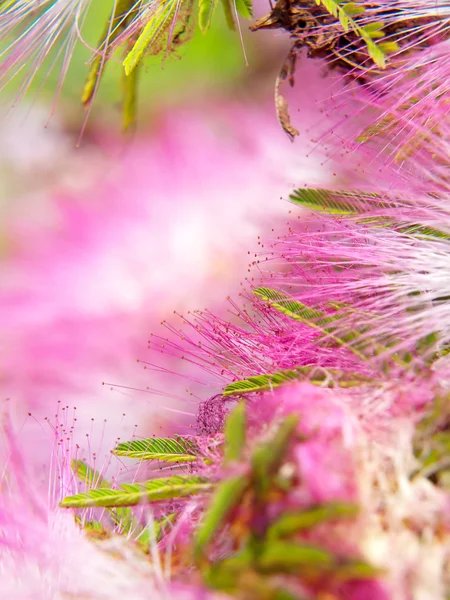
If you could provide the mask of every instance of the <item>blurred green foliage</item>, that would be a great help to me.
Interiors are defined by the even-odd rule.
[[[197,28],[192,39],[182,47],[176,55],[171,55],[164,59],[157,57],[148,57],[142,66],[139,88],[139,105],[149,108],[155,105],[182,101],[187,97],[217,94],[234,83],[245,67],[245,58],[238,31],[229,30],[222,11],[218,9],[211,27],[206,34],[202,34]],[[89,70],[89,61],[98,43],[106,22],[111,13],[112,1],[95,0],[89,8],[82,31],[83,41],[77,43],[71,59],[70,66],[60,96],[60,102],[76,105],[80,102],[81,91]],[[118,52],[105,69],[94,106],[94,112],[99,104],[103,108],[116,106],[121,100],[122,55]],[[60,74],[60,63],[56,64],[49,70],[55,55],[53,51],[34,78],[27,95],[30,100],[37,94],[40,102],[50,103],[56,95]],[[20,73],[5,87],[3,99],[10,103],[17,96],[21,83]],[[250,44],[246,41],[246,52],[252,54]],[[242,30],[247,30],[247,24],[241,21]]]

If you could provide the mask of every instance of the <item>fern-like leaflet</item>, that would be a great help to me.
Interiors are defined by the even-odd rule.
[[[396,49],[397,45],[389,45],[377,44],[374,40],[385,36],[382,30],[384,23],[380,22],[371,23],[365,26],[361,26],[353,17],[361,14],[365,12],[365,7],[355,2],[351,2],[345,3],[341,0],[314,0],[318,6],[322,5],[330,14],[339,19],[341,25],[345,32],[349,32],[350,27],[357,36],[358,36],[364,41],[367,47],[369,55],[377,66],[383,69],[386,67],[386,51],[392,51]]]
[[[296,381],[307,381],[315,385],[327,387],[342,387],[347,388],[357,386],[370,381],[370,379],[355,373],[349,373],[345,371],[337,369],[326,369],[314,365],[310,366],[299,366],[292,369],[284,369],[274,373],[251,376],[227,385],[224,390],[223,397],[240,395],[276,389],[282,385]]]
[[[199,450],[197,445],[194,440],[178,436],[174,438],[152,438],[140,440],[134,440],[118,444],[113,451],[114,455],[144,460],[156,460],[169,463],[185,463],[196,462],[199,458]]]
[[[210,491],[213,487],[211,482],[204,477],[185,475],[175,475],[168,478],[160,478],[151,480],[144,483],[130,484],[123,484],[115,489],[102,487],[64,498],[60,503],[60,507],[71,508],[104,507],[112,507],[135,506],[141,503],[183,498],[193,495]]]

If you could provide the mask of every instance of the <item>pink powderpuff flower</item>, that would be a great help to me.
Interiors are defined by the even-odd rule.
[[[351,176],[348,183],[352,190],[361,185],[368,189],[368,177],[372,177],[381,168],[376,187],[391,184],[395,173],[396,185],[404,180],[404,189],[408,190],[410,169],[430,183],[439,186],[441,180],[445,179],[448,131],[448,104],[447,100],[450,14],[448,3],[444,1],[419,0],[404,2],[358,2],[355,24],[374,29],[378,32],[372,41],[377,45],[397,43],[385,56],[386,68],[380,68],[370,56],[366,42],[351,26],[346,34],[338,23],[339,9],[335,18],[313,2],[311,7],[304,6],[305,15],[312,14],[310,23],[289,29],[297,17],[278,23],[276,11],[269,25],[287,27],[294,42],[293,51],[298,63],[302,58],[298,51],[305,48],[309,57],[322,59],[323,74],[327,76],[329,90],[322,84],[322,97],[331,96],[336,106],[343,110],[340,122],[333,120],[315,133],[317,144],[323,148],[328,147],[328,155],[338,155],[353,159]],[[293,94],[284,89],[295,125],[295,110],[302,107]],[[299,75],[293,72],[292,81]]]
[[[88,459],[102,472],[113,467],[102,455],[113,447],[113,438],[129,439],[137,435],[160,434],[193,418],[197,410],[197,398],[187,396],[183,379],[174,375],[170,363],[148,383],[148,372],[139,377],[133,365],[145,342],[142,334],[175,308],[182,310],[208,303],[221,306],[224,290],[237,289],[246,272],[248,243],[267,228],[273,226],[285,209],[272,204],[274,198],[299,180],[305,162],[304,179],[310,186],[325,181],[318,168],[319,154],[305,159],[264,112],[227,107],[211,112],[180,111],[160,120],[155,140],[144,134],[124,152],[118,141],[106,139],[93,154],[102,158],[92,167],[92,145],[88,154],[86,171],[79,156],[80,182],[66,176],[55,185],[52,200],[40,193],[22,200],[22,206],[44,207],[39,223],[13,215],[7,222],[9,232],[8,259],[0,297],[4,316],[2,385],[20,429],[18,438],[30,469],[37,465],[39,475],[33,486],[36,495],[46,486],[55,407],[63,424],[56,431],[59,440],[73,439],[75,459]],[[19,566],[28,561],[27,552],[11,557],[11,570],[20,581],[29,577]],[[48,532],[45,506],[37,534],[51,542],[53,531]],[[107,380],[116,382],[115,393],[101,393],[100,382]],[[38,582],[46,577],[45,560],[52,561],[46,554],[35,574]],[[15,536],[20,524],[14,524],[7,532],[5,542]],[[32,515],[24,511],[23,530]],[[60,482],[62,493],[67,494],[71,488]],[[55,549],[59,548],[59,532],[55,531]],[[198,141],[198,150],[194,155],[192,140]],[[100,424],[106,416],[109,424]]]
[[[44,417],[52,418],[58,400],[61,407],[77,406],[77,430],[80,437],[92,430],[92,417],[109,418],[103,448],[111,445],[121,423],[123,436],[131,436],[136,422],[140,422],[140,436],[165,426],[165,422],[195,414],[196,401],[187,406],[179,400],[187,397],[181,377],[165,389],[158,374],[149,382],[147,373],[141,373],[135,362],[145,347],[145,333],[175,309],[183,310],[203,304],[221,305],[225,290],[236,289],[247,269],[247,245],[285,211],[282,203],[273,202],[294,180],[305,179],[310,185],[321,180],[322,175],[315,175],[318,158],[303,159],[263,111],[242,112],[232,107],[205,113],[184,110],[161,119],[155,137],[143,134],[124,150],[118,142],[104,140],[103,157],[96,169],[87,164],[88,180],[75,187],[63,181],[50,190],[52,198],[30,195],[21,206],[43,207],[40,222],[22,214],[5,219],[6,255],[0,292],[2,323],[2,395],[9,398],[19,424],[25,421],[30,410],[39,422]],[[28,420],[24,430],[42,437],[37,426]],[[115,394],[100,386],[102,381],[118,384]],[[80,180],[85,168],[79,157]],[[93,156],[90,149],[86,161]]]
[[[324,311],[327,317],[334,319],[333,334],[347,336],[353,331],[359,333],[346,347],[373,350],[371,361],[381,363],[386,360],[406,361],[406,370],[413,366],[447,391],[449,382],[448,346],[450,337],[448,246],[450,232],[449,193],[447,166],[449,132],[447,90],[450,44],[445,41],[406,57],[398,67],[368,85],[359,96],[361,104],[369,108],[368,114],[360,113],[359,126],[369,114],[374,120],[355,136],[359,146],[346,137],[344,144],[353,148],[353,161],[384,166],[384,173],[378,182],[371,173],[364,183],[349,180],[343,189],[323,190],[297,190],[290,198],[297,204],[323,213],[311,217],[301,233],[293,232],[265,244],[265,250],[255,254],[254,267],[264,264],[266,272],[260,277],[253,276],[253,285],[279,289],[296,300]],[[449,10],[445,3],[435,3],[434,9],[443,13]],[[446,15],[441,27],[445,29],[448,19]]]
[[[447,494],[417,472],[417,461],[412,452],[412,443],[415,433],[414,408],[405,405],[402,412],[389,410],[386,406],[396,407],[403,402],[401,395],[414,393],[414,388],[391,383],[380,390],[375,386],[352,390],[320,388],[310,383],[293,382],[275,390],[245,395],[248,422],[247,435],[251,448],[270,438],[271,433],[285,416],[298,415],[297,437],[293,438],[278,476],[287,478],[290,484],[268,495],[264,509],[254,515],[255,525],[263,529],[286,513],[298,515],[300,511],[316,507],[328,502],[350,502],[359,505],[359,513],[354,519],[324,523],[292,533],[294,540],[328,549],[342,560],[351,559],[366,561],[381,572],[338,583],[324,574],[323,579],[316,582],[320,590],[334,593],[336,598],[363,598],[366,591],[370,600],[443,597],[448,581],[447,572],[449,557],[446,541],[448,537]],[[244,461],[252,454],[245,453],[243,464],[226,467],[220,480],[252,467]],[[227,555],[226,539],[233,527],[218,535],[219,559]],[[376,411],[370,409],[377,393],[385,402]],[[298,581],[309,589],[310,585],[299,572]],[[308,597],[317,598],[321,595],[311,590]],[[218,560],[213,550],[209,559]],[[401,551],[402,544],[407,544],[407,550]],[[388,548],[396,548],[394,556]]]
[[[342,123],[338,133],[347,152],[355,152],[355,162],[364,161],[366,168],[370,165],[382,165],[393,173],[397,172],[398,182],[403,178],[406,190],[410,189],[410,179],[421,179],[424,188],[439,188],[446,179],[446,163],[448,139],[448,85],[450,62],[450,43],[448,39],[449,7],[447,2],[430,2],[428,7],[422,6],[416,13],[426,15],[423,29],[412,26],[413,21],[409,22],[411,37],[422,30],[426,43],[420,44],[416,51],[407,53],[398,60],[393,59],[393,67],[382,71],[375,77],[370,77],[360,86],[349,82],[342,91],[340,87],[342,76],[337,78],[336,98],[344,102],[349,96],[358,107],[353,113],[359,117],[351,120],[354,127],[347,128],[348,123]],[[403,19],[415,14],[409,4],[402,9]],[[431,40],[426,37],[434,31],[436,35]],[[433,10],[438,17],[435,21],[431,15]],[[425,23],[430,18],[430,24]]]
[[[446,299],[449,295],[448,240],[450,233],[450,216],[443,202],[429,197],[419,198],[416,206],[411,195],[402,206],[401,199],[393,200],[398,204],[392,209],[380,209],[365,213],[364,219],[385,219],[385,223],[392,222],[394,227],[375,227],[362,223],[363,219],[345,219],[323,218],[324,226],[319,236],[313,233],[293,234],[274,243],[268,260],[273,262],[270,279],[263,277],[260,283],[287,290],[289,295],[302,302],[322,308],[337,317],[336,332],[345,332],[356,326],[363,331],[354,341],[355,347],[370,346],[370,339],[380,340],[381,345],[376,360],[384,360],[389,354],[410,352],[423,365],[424,353],[429,357],[437,352],[443,354],[439,365],[443,378],[446,364],[445,352],[450,336],[450,312]],[[352,309],[330,310],[333,302],[343,305],[350,302]],[[289,261],[288,273],[281,273],[278,268],[281,261]],[[333,192],[330,196],[345,198],[345,192]],[[342,265],[342,273],[336,273],[332,265]],[[416,352],[420,345],[424,346],[419,356]],[[418,218],[422,199],[424,209]]]
[[[365,156],[368,163],[385,164],[388,180],[383,182],[366,181],[363,193],[356,184],[351,190],[319,191],[314,200],[300,190],[291,197],[297,204],[335,213],[318,219],[321,234],[294,235],[276,242],[277,250],[265,259],[274,261],[271,276],[271,285],[280,286],[296,299],[330,306],[329,299],[351,305],[351,311],[341,311],[342,319],[337,325],[344,331],[356,324],[364,332],[356,343],[372,337],[383,341],[377,354],[382,359],[400,353],[411,359],[417,368],[424,368],[446,391],[449,383],[448,345],[450,333],[449,292],[448,245],[450,226],[448,172],[448,82],[450,46],[448,41],[441,41],[407,57],[395,70],[391,70],[371,84],[360,97],[361,104],[369,108],[373,121],[355,136],[360,144],[354,156]],[[446,3],[435,3],[434,9],[445,17],[440,26],[444,31],[448,20]],[[284,281],[279,265],[287,260],[293,266]],[[324,206],[318,207],[319,195]],[[336,264],[342,272],[336,274]]]
[[[298,463],[301,484],[304,489],[303,501],[312,505],[330,501],[357,501],[358,497],[355,458],[359,426],[342,396],[330,391],[319,388],[306,382],[291,386],[287,385],[270,394],[266,394],[260,408],[252,406],[251,413],[256,422],[265,414],[265,420],[270,420],[269,416],[296,414],[300,415],[298,429],[303,441],[295,446],[294,455]]]
[[[375,563],[386,568],[388,584],[394,598],[421,597],[443,597],[446,583],[447,550],[439,540],[443,519],[444,494],[424,476],[412,479],[415,467],[412,441],[417,414],[430,405],[437,391],[446,391],[448,384],[445,367],[434,373],[415,347],[428,330],[425,317],[430,314],[429,324],[438,326],[438,344],[433,340],[426,348],[425,358],[434,358],[433,352],[445,349],[447,331],[446,326],[445,297],[437,296],[441,285],[439,275],[445,272],[446,237],[431,235],[432,240],[400,227],[417,224],[416,217],[421,216],[419,225],[448,230],[446,216],[424,202],[414,186],[412,207],[406,202],[388,210],[390,216],[398,216],[399,227],[375,228],[356,219],[324,218],[313,231],[302,232],[299,242],[293,235],[270,248],[270,257],[278,267],[271,272],[264,271],[257,261],[255,283],[284,291],[294,300],[328,312],[326,317],[314,317],[316,322],[339,315],[339,320],[328,341],[342,340],[347,332],[360,326],[362,333],[353,343],[322,344],[324,331],[311,330],[310,323],[296,321],[260,302],[239,310],[241,318],[254,329],[251,334],[222,318],[203,313],[193,325],[193,337],[182,341],[188,348],[185,361],[200,362],[213,377],[217,388],[227,381],[287,369],[309,368],[320,370],[324,387],[339,385],[338,370],[362,377],[364,383],[351,390],[327,389],[319,391],[304,383],[300,395],[295,385],[264,395],[255,395],[255,405],[268,407],[273,397],[277,407],[301,413],[304,418],[304,433],[311,437],[295,454],[310,500],[354,497],[358,493],[368,523],[364,534],[351,540]],[[405,352],[413,352],[414,366],[428,367],[423,372],[400,368],[386,371],[376,352],[365,362],[362,351],[372,348],[371,338],[376,339],[395,360]],[[357,597],[365,593],[376,594],[372,587],[348,590],[347,597]],[[387,551],[391,543],[402,560],[392,560]],[[167,351],[178,351],[176,344],[162,340]],[[374,219],[383,214],[374,209],[363,216]],[[434,562],[423,560],[430,552]],[[64,300],[68,306],[73,299],[68,295]],[[409,554],[399,551],[405,544]],[[281,263],[285,272],[278,275]],[[317,401],[306,402],[311,395]]]
[[[370,598],[389,592],[386,597],[405,598],[411,593],[422,594],[420,581],[430,580],[430,589],[441,593],[445,582],[445,566],[448,556],[445,545],[439,545],[439,529],[446,520],[445,514],[446,496],[423,478],[409,480],[408,475],[414,468],[414,461],[411,455],[411,437],[414,431],[407,413],[399,417],[391,417],[386,411],[374,419],[368,412],[357,417],[354,409],[363,398],[359,394],[337,389],[325,390],[303,383],[288,385],[251,402],[250,414],[268,414],[271,409],[284,414],[299,414],[299,430],[305,437],[293,451],[299,462],[300,481],[310,503],[343,500],[358,502],[361,512],[354,529],[347,525],[345,538],[338,549],[342,551],[344,546],[358,548],[366,559],[383,570],[384,591],[373,588]],[[389,544],[396,545],[409,538],[411,551],[408,555],[400,553],[398,560],[393,561],[391,553],[383,554],[381,548]],[[332,528],[325,526],[312,537],[316,542],[333,544]],[[435,537],[422,541],[415,537],[416,531],[435,530]],[[433,552],[440,567],[436,569],[424,559],[428,552]],[[390,393],[399,394],[395,389]],[[435,574],[436,580],[429,579]]]
[[[289,488],[288,497],[271,507],[270,514],[273,519],[287,511],[298,511],[324,502],[343,501],[356,503],[360,508],[358,519],[352,524],[323,524],[303,535],[305,540],[347,557],[358,556],[381,570],[381,576],[365,582],[348,582],[335,591],[337,598],[359,597],[366,590],[371,600],[382,598],[402,599],[412,597],[441,599],[448,584],[448,519],[446,515],[447,493],[428,480],[425,474],[417,473],[418,463],[412,449],[417,419],[416,398],[414,404],[410,401],[416,393],[422,403],[430,403],[435,390],[426,388],[426,381],[421,382],[422,389],[417,390],[417,381],[412,383],[389,381],[351,389],[321,388],[309,383],[292,383],[265,393],[246,393],[249,434],[258,440],[283,416],[295,414],[299,416],[298,429],[301,438],[293,444],[286,468],[296,471],[296,485]],[[405,543],[409,551],[400,550]],[[393,556],[390,548],[397,548]]]
[[[179,585],[173,588],[164,568],[164,556],[154,543],[149,550],[154,558],[152,562],[123,537],[113,535],[103,539],[89,538],[75,521],[74,515],[57,507],[57,503],[70,488],[73,475],[64,452],[55,452],[53,459],[52,476],[56,479],[49,487],[49,493],[45,494],[29,463],[27,452],[23,452],[18,443],[17,432],[13,432],[8,417],[4,416],[2,426],[2,440],[7,458],[1,478],[0,511],[0,592],[3,597],[12,600],[58,600],[68,597],[78,600],[112,600],[122,596],[139,600],[170,600],[175,597],[190,600],[201,598],[208,600],[220,600],[221,596],[193,586]]]
[[[305,0],[297,11],[280,2],[276,7],[271,7],[271,12],[251,26],[251,30],[268,29],[283,29],[289,32],[292,46],[277,84],[286,80],[293,82],[296,61],[304,50],[308,58],[325,60],[328,69],[337,70],[350,82],[355,80],[369,89],[377,90],[378,81],[402,69],[405,62],[412,56],[448,39],[450,30],[449,25],[450,12],[447,2],[431,0],[404,0],[370,2],[363,0],[358,0],[348,8],[337,3]]]
[[[423,468],[419,422],[441,398],[449,398],[449,369],[448,256],[450,233],[448,206],[448,184],[441,173],[428,173],[416,156],[386,185],[367,180],[369,192],[298,189],[291,197],[298,205],[315,209],[322,215],[310,215],[298,231],[290,224],[287,234],[262,241],[239,304],[231,301],[232,314],[225,318],[206,311],[185,315],[183,331],[169,323],[169,336],[154,337],[150,344],[202,370],[207,397],[199,412],[199,433],[220,431],[229,401],[244,394],[254,420],[264,424],[274,406],[284,414],[297,411],[309,437],[295,453],[309,499],[358,498],[366,522],[362,532],[351,538],[367,558],[385,570],[385,580],[392,598],[444,598],[448,586],[448,544],[447,493],[435,469],[436,484]],[[445,403],[430,434],[447,435],[447,409]],[[314,394],[310,385],[291,382],[302,378],[322,388]],[[433,143],[444,152],[447,138],[436,136]],[[394,557],[387,548],[397,548]],[[432,151],[424,143],[424,153]]]

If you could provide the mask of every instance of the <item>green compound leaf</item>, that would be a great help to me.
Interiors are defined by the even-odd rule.
[[[175,438],[150,438],[142,440],[135,440],[118,444],[113,451],[114,455],[143,460],[157,460],[170,463],[179,463],[194,462],[198,460],[198,456],[199,450],[195,443],[190,439],[178,436]]]
[[[332,502],[333,503],[323,504],[304,511],[298,512],[285,513],[276,521],[271,525],[267,531],[267,538],[271,539],[287,537],[305,529],[308,529],[324,522],[346,519],[353,519],[359,514],[359,508],[356,504]]]
[[[365,562],[357,560],[348,560],[337,566],[333,571],[333,578],[340,581],[355,580],[364,580],[382,576],[384,572],[379,568],[377,568]]]
[[[80,518],[78,523],[84,530],[88,537],[93,538],[102,539],[108,537],[109,533],[100,521],[92,520],[87,522],[83,524]]]
[[[277,473],[280,467],[291,442],[296,433],[296,429],[299,419],[297,415],[290,415],[284,418],[267,440],[260,443],[253,453],[252,458],[252,472],[255,485],[257,491],[261,497],[268,491],[272,483],[272,479]]]
[[[343,216],[357,216],[375,210],[394,210],[401,205],[384,195],[358,190],[348,191],[342,190],[336,191],[323,189],[301,188],[294,191],[290,196],[290,200],[296,204],[314,211],[321,213]],[[420,237],[450,240],[450,234],[428,225],[398,221],[393,220],[390,216],[375,215],[359,219],[358,222],[369,226],[390,228],[400,233]]]
[[[430,226],[413,223],[397,222],[399,223],[393,222],[389,225],[398,232],[417,237],[425,238],[430,239],[428,238],[443,240],[450,240],[450,234],[448,233]]]
[[[384,26],[384,22],[380,21],[376,22],[373,22],[361,27],[361,29],[365,34],[373,39],[378,39],[384,37],[385,35],[382,29]]]
[[[154,6],[156,7],[149,16],[149,19],[143,28],[137,40],[123,62],[124,69],[127,76],[131,74],[140,62],[152,44],[170,27],[177,12],[180,8],[180,4],[179,0],[166,0]]]
[[[110,507],[132,506],[145,502],[153,502],[184,497],[210,491],[213,486],[207,479],[195,476],[173,476],[169,478],[156,479],[140,484],[123,484],[117,489],[105,488],[93,489],[86,492],[64,498],[59,505],[65,508]]]
[[[236,507],[240,503],[242,498],[250,483],[249,477],[245,475],[239,475],[234,477],[231,477],[218,484],[209,506],[204,516],[202,521],[198,527],[194,539],[194,550],[197,560],[200,559],[206,546],[213,538],[224,523],[227,517]]]
[[[358,143],[366,143],[371,140],[378,136],[391,133],[397,122],[397,119],[392,115],[385,115],[374,123],[369,126],[362,131],[355,141]]]
[[[269,390],[274,389],[286,383],[300,379],[302,375],[296,370],[282,370],[272,374],[265,374],[256,376],[252,376],[232,383],[226,386],[223,393],[225,397]]]
[[[111,483],[102,477],[100,473],[89,466],[81,460],[73,460],[71,466],[74,473],[87,487],[97,489],[101,488],[106,489],[111,489]],[[130,508],[108,508],[110,517],[115,525],[121,533],[131,533],[138,532],[141,528],[138,521],[134,516]],[[86,524],[85,528],[90,525]]]
[[[226,22],[230,30],[234,31],[236,29],[236,25],[234,16],[233,11],[233,6],[232,1],[234,0],[222,0],[222,5],[225,17]]]
[[[323,330],[323,327],[332,323],[339,318],[333,315],[329,316],[323,312],[299,302],[285,294],[269,288],[262,287],[252,290],[254,294],[270,304],[270,306],[289,317],[297,321],[308,324],[317,329]]]
[[[171,513],[162,516],[158,519],[154,519],[153,522],[148,525],[144,528],[141,527],[141,532],[136,538],[136,540],[143,550],[147,550],[154,541],[159,542],[173,525],[178,517],[178,513]]]
[[[224,429],[225,446],[224,453],[224,462],[231,462],[241,460],[246,440],[246,425],[247,421],[246,416],[246,406],[244,402],[240,402],[230,413],[227,417]]]
[[[137,4],[136,0],[117,0],[114,4],[113,12],[109,21],[106,26],[97,49],[97,53],[92,62],[87,79],[83,88],[81,99],[82,103],[86,104],[90,102],[98,85],[104,67],[109,57],[108,49],[126,28],[135,11]]]
[[[297,574],[305,569],[316,571],[330,571],[334,566],[336,561],[333,555],[326,550],[306,544],[277,541],[270,541],[264,548],[258,557],[257,565],[259,570],[266,572],[277,573],[290,573]]]
[[[416,345],[416,351],[420,354],[427,354],[430,350],[434,349],[439,341],[439,332],[431,332],[417,340]]]
[[[293,381],[304,380],[315,385],[327,387],[342,387],[346,388],[353,387],[372,381],[361,375],[337,369],[326,369],[315,366],[299,366],[292,369],[284,369],[271,374],[265,374],[249,377],[232,383],[226,386],[223,393],[224,397],[264,391],[276,389],[282,385]]]
[[[97,471],[88,466],[84,461],[74,459],[71,463],[71,467],[76,477],[78,477],[88,487],[110,487],[110,483],[104,479],[102,475]]]
[[[239,597],[239,593],[242,589],[244,582],[246,594],[246,598],[265,600],[304,600],[303,596],[298,595],[281,586],[278,580],[267,577],[261,576],[261,573],[256,573],[254,569],[254,553],[247,547],[240,552],[232,556],[221,561],[214,561],[204,569],[204,576],[208,587],[225,592],[233,597]]]
[[[204,575],[205,581],[208,587],[226,592],[231,595],[235,595],[236,589],[239,585],[239,582],[251,572],[253,561],[253,552],[246,546],[244,549],[220,561],[216,560],[205,566],[204,571]]]
[[[231,2],[235,4],[236,10],[243,18],[250,19],[253,17],[253,13],[252,0],[231,0]]]
[[[199,6],[198,21],[199,27],[202,33],[206,33],[210,26],[214,12],[215,12],[218,2],[218,0],[199,0]]]
[[[396,221],[387,216],[372,216],[358,219],[359,223],[364,225],[382,228],[388,228],[405,235],[417,237],[422,239],[433,240],[450,240],[450,234],[437,228],[422,224],[409,222]]]
[[[385,55],[392,54],[398,51],[400,48],[397,42],[393,41],[385,41],[377,43],[377,46]]]
[[[421,468],[415,476],[420,475],[424,477],[429,477],[438,475],[440,471],[447,471],[450,467],[450,431],[439,431],[423,441],[418,458],[422,464]]]
[[[383,69],[386,67],[386,54],[382,46],[372,41],[376,38],[383,37],[384,33],[381,30],[385,23],[379,22],[365,26],[360,26],[352,17],[363,13],[365,9],[354,2],[345,3],[341,0],[315,0],[317,5],[323,5],[330,14],[339,19],[341,26],[346,32],[350,29],[365,42],[369,55],[377,66]],[[393,44],[391,49],[397,49],[397,45]]]
[[[144,550],[148,548],[151,540],[160,541],[167,530],[175,521],[178,515],[174,513],[170,513],[154,520],[151,526],[143,527],[138,518],[136,518],[130,508],[125,507],[121,508],[108,508],[109,513],[112,520],[122,535],[130,536],[138,542]],[[76,476],[88,486],[107,489],[111,489],[111,484],[107,481],[96,471],[92,469],[81,460],[72,460],[72,468]],[[100,521],[89,521],[83,525],[81,519],[79,519],[80,524],[88,533],[92,532],[100,536],[109,534]]]
[[[280,292],[267,288],[262,288],[253,289],[253,293],[260,298],[269,303],[271,307],[291,318],[295,320],[303,323],[319,331],[338,344],[345,347],[363,361],[367,360],[366,356],[350,343],[356,340],[361,335],[356,331],[350,331],[337,335],[334,328],[329,326],[340,319],[339,315],[327,315],[323,312],[299,302]]]
[[[357,215],[371,210],[396,208],[396,204],[390,201],[384,200],[382,195],[358,190],[350,191],[335,191],[323,189],[299,188],[290,195],[290,200],[295,203],[311,210],[329,214],[342,215]]]
[[[123,117],[123,131],[128,131],[135,125],[137,109],[137,98],[138,82],[140,69],[138,67],[127,77],[122,70],[123,105],[122,113]]]

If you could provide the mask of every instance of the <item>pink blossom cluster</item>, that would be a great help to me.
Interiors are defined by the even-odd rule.
[[[250,481],[246,492],[223,514],[206,553],[205,565],[188,561],[199,529],[219,512],[218,491],[171,504],[179,519],[161,543],[150,542],[145,560],[133,541],[110,531],[93,543],[55,503],[78,489],[70,466],[73,432],[83,425],[68,420],[57,427],[56,487],[51,486],[50,502],[35,497],[33,478],[19,461],[24,450],[5,424],[10,469],[5,470],[0,513],[3,584],[7,598],[58,597],[114,598],[123,593],[131,597],[246,598],[267,592],[267,597],[351,600],[433,600],[448,597],[450,586],[448,467],[450,306],[447,76],[448,41],[423,48],[426,32],[416,54],[402,58],[396,68],[351,93],[360,103],[359,120],[340,116],[336,128],[322,119],[318,134],[324,154],[348,156],[341,188],[307,180],[264,121],[232,112],[231,123],[240,122],[240,132],[222,124],[220,136],[232,134],[225,145],[216,146],[202,120],[181,115],[182,135],[169,124],[162,127],[155,147],[140,139],[121,161],[112,161],[113,174],[79,201],[61,194],[57,202],[62,224],[57,244],[35,244],[39,252],[15,256],[22,280],[3,293],[6,338],[5,386],[12,398],[32,394],[37,412],[62,386],[75,400],[90,396],[100,372],[125,385],[123,363],[141,347],[143,326],[153,328],[145,375],[151,379],[150,398],[163,397],[160,407],[174,411],[169,430],[185,433],[186,418],[197,417],[197,442],[205,461],[180,472],[210,477],[217,489],[226,481]],[[345,503],[359,507],[355,519],[337,519],[293,533],[294,544],[314,545],[333,558],[333,570],[289,569],[289,561],[266,555],[265,534],[279,517],[332,504]],[[275,436],[280,423],[291,416],[297,420],[267,491],[259,479],[255,452]],[[213,574],[249,547],[276,569],[274,578],[254,580],[254,562],[243,566],[244,578],[218,583]],[[231,465],[220,454],[233,405],[242,398],[246,408],[245,449]],[[286,181],[292,163],[295,190],[288,226],[266,208]],[[255,253],[247,250],[248,239],[255,235],[256,204],[261,210],[261,232]],[[143,506],[139,518],[150,524],[165,511]],[[223,307],[218,282],[227,282],[233,299]],[[200,302],[219,303],[219,310],[193,310]],[[72,559],[86,578],[77,577],[67,568]],[[148,405],[132,412],[139,419],[148,418]],[[432,10],[428,1],[414,7],[415,12]],[[26,344],[16,332],[26,322]],[[125,472],[134,483],[141,475],[131,469]],[[340,89],[339,98],[350,98],[348,89]],[[165,318],[162,333],[153,323]],[[192,139],[201,140],[193,157]],[[97,512],[80,513],[85,521]],[[188,402],[180,403],[186,385]],[[176,309],[181,321],[167,314]],[[23,280],[34,292],[23,292]],[[20,376],[13,376],[21,358]]]

